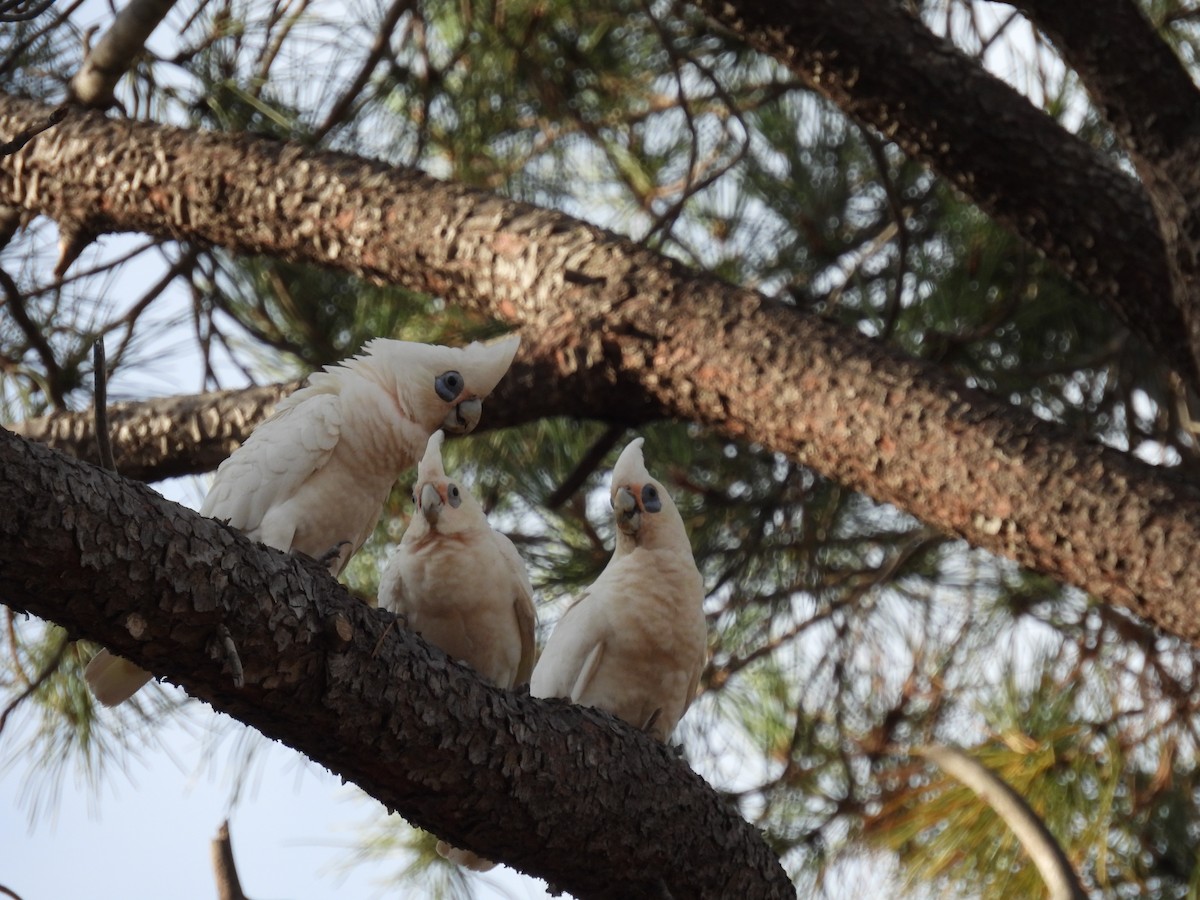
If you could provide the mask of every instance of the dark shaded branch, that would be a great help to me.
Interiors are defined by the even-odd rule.
[[[189,693],[347,778],[411,821],[460,847],[509,863],[581,898],[655,896],[662,885],[675,897],[794,897],[794,889],[761,836],[667,747],[602,712],[495,689],[397,623],[391,614],[356,600],[319,565],[272,550],[158,496],[153,491],[0,430],[0,554],[0,597],[6,605],[61,624],[72,638],[87,637],[184,687]],[[222,650],[221,627],[237,643],[245,686],[235,688]],[[332,639],[329,621],[348,621],[350,641]]]
[[[14,280],[4,269],[0,267],[0,286],[5,296],[4,306],[41,361],[46,373],[45,390],[50,399],[58,409],[64,409],[66,404],[63,389],[63,372],[56,359],[54,353],[40,327],[32,321],[25,306],[25,299]]]
[[[1193,348],[1200,347],[1200,172],[1195,162],[1200,155],[1200,92],[1173,49],[1157,34],[1136,4],[1127,0],[1098,0],[1084,3],[1077,0],[1021,0],[1015,4],[1043,31],[1078,75],[1124,145],[1152,203],[1165,244],[1173,299],[1186,321],[1188,340]]]
[[[1173,302],[1162,239],[1151,203],[1139,184],[1110,158],[1067,131],[1020,94],[927,28],[895,0],[696,0],[713,19],[757,49],[772,56],[855,119],[879,130],[908,153],[940,173],[994,218],[1058,265],[1086,294],[1106,304],[1122,322],[1148,341],[1193,386],[1200,384],[1200,346],[1187,344],[1183,319]],[[1095,16],[1087,4],[1083,19]],[[1119,70],[1134,61],[1122,57]],[[1064,11],[1085,5],[1066,3]]]
[[[101,467],[113,472],[117,471],[113,456],[111,442],[108,430],[107,401],[107,378],[105,352],[102,338],[94,342],[93,355],[94,383],[93,414],[93,428],[98,460]]]
[[[317,143],[338,125],[343,122],[356,102],[360,102],[360,95],[368,83],[372,74],[389,49],[391,37],[404,13],[413,9],[414,0],[393,0],[378,27],[374,41],[355,78],[330,109],[323,122],[316,129],[310,139]]]
[[[557,509],[571,497],[585,482],[590,475],[596,470],[627,430],[624,425],[610,425],[592,445],[564,480],[545,500],[545,506],[552,510]]]
[[[539,349],[533,353],[572,387],[576,413],[596,414],[593,403],[608,401],[610,422],[653,410],[708,426],[733,439],[751,440],[971,542],[1130,609],[1183,639],[1200,643],[1200,569],[1191,562],[1200,540],[1200,493],[1177,477],[962,386],[945,372],[834,324],[684,267],[646,248],[563,215],[436,180],[420,172],[244,135],[218,135],[136,123],[112,123],[90,112],[74,118],[23,153],[20,167],[0,170],[0,202],[15,202],[55,217],[79,205],[99,212],[111,227],[218,244],[232,251],[320,264],[447,298],[452,303],[517,322]],[[38,103],[0,97],[0,132],[44,109]],[[118,189],[134,177],[143,179],[140,193]],[[535,392],[549,389],[545,380],[528,385]]]
[[[0,145],[0,157],[12,155],[21,149],[36,136],[64,120],[69,112],[65,107],[59,107],[48,114],[41,122],[32,124],[16,134],[13,138]]]

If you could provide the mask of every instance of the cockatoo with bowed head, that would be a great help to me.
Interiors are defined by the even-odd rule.
[[[458,434],[470,432],[480,420],[482,402],[508,370],[520,341],[515,335],[490,344],[476,343],[456,348],[378,338],[366,343],[363,353],[311,375],[308,385],[281,401],[272,416],[257,427],[243,445],[221,464],[200,513],[223,521],[266,545],[329,560],[330,570],[337,576],[372,532],[396,478],[420,457],[431,434],[439,429]],[[96,697],[107,706],[122,703],[150,679],[151,674],[103,650],[89,664],[84,675]]]
[[[534,663],[536,618],[531,585],[524,563],[509,538],[493,530],[478,502],[444,471],[441,451],[444,435],[439,431],[430,436],[413,491],[415,511],[400,544],[388,562],[379,585],[379,605],[405,616],[408,626],[455,659],[464,661],[494,685],[509,689],[528,682]],[[494,867],[492,862],[439,840],[437,851],[452,861],[482,872]]]
[[[601,708],[665,742],[694,698],[707,653],[707,629],[703,610],[704,588],[681,516],[664,487],[649,474],[643,462],[642,438],[635,438],[622,452],[612,472],[611,499],[617,532],[614,554],[600,576],[564,613],[545,646],[531,679],[531,693],[538,697],[565,697],[578,704]]]
[[[415,511],[400,544],[388,561],[379,586],[379,604],[406,618],[408,626],[455,659],[464,661],[491,683],[506,690],[528,683],[534,662],[536,618],[531,584],[524,563],[510,539],[492,529],[478,501],[445,473],[441,453],[444,436],[439,430],[429,438],[427,450],[418,467],[414,494]]]

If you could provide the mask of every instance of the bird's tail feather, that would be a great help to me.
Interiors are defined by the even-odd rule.
[[[84,677],[96,699],[105,706],[116,706],[128,699],[149,681],[154,676],[131,663],[102,649],[88,664],[84,672]]]

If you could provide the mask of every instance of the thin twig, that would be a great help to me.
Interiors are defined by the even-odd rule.
[[[413,9],[413,0],[395,0],[380,23],[373,44],[357,74],[350,86],[335,103],[311,137],[314,143],[318,142],[346,118],[356,98],[360,96],[389,46],[391,37],[404,13]]]
[[[575,493],[598,466],[603,459],[616,444],[626,429],[624,425],[614,424],[609,426],[580,460],[576,466],[560,485],[546,498],[545,505],[547,509],[558,509]]]
[[[42,122],[32,125],[18,133],[15,137],[0,146],[0,157],[14,154],[20,150],[37,135],[62,122],[68,116],[68,108],[60,106],[51,112]]]
[[[66,405],[62,389],[64,379],[62,371],[46,338],[29,316],[24,304],[25,299],[14,280],[4,269],[0,268],[0,285],[6,296],[6,305],[14,320],[32,347],[38,354],[46,371],[46,392],[57,408],[64,409]]]
[[[43,684],[57,669],[63,658],[70,642],[63,640],[46,667],[28,684],[24,690],[11,701],[0,716],[0,734],[4,730],[9,716]]]
[[[116,473],[116,469],[108,427],[107,415],[106,364],[103,338],[95,340],[93,352],[94,382],[94,433],[101,467]]]

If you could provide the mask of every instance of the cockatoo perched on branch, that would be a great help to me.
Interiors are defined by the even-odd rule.
[[[538,697],[565,697],[578,704],[599,707],[665,742],[693,699],[706,658],[706,622],[703,610],[704,588],[680,514],[662,485],[650,476],[643,463],[642,438],[636,438],[621,453],[612,473],[611,498],[617,532],[614,554],[597,580],[567,609],[551,634],[532,676],[531,693]]]
[[[200,513],[224,521],[253,539],[284,551],[298,551],[317,558],[328,558],[331,572],[337,576],[373,530],[396,478],[420,457],[432,432],[441,429],[458,434],[470,432],[480,420],[482,402],[508,370],[520,341],[516,335],[491,344],[473,343],[462,349],[380,338],[368,342],[363,353],[311,375],[308,385],[283,400],[276,409],[220,467]],[[89,664],[84,674],[96,697],[107,706],[123,702],[150,679],[150,674],[103,650]]]
[[[445,473],[440,451],[444,436],[440,431],[433,434],[419,466],[413,492],[415,512],[397,550],[389,560],[379,585],[379,605],[405,616],[408,626],[453,658],[464,661],[494,685],[509,689],[528,682],[534,663],[536,616],[527,569],[510,539],[491,528],[478,501]],[[437,851],[451,860],[482,872],[493,867],[494,863],[439,841]]]

